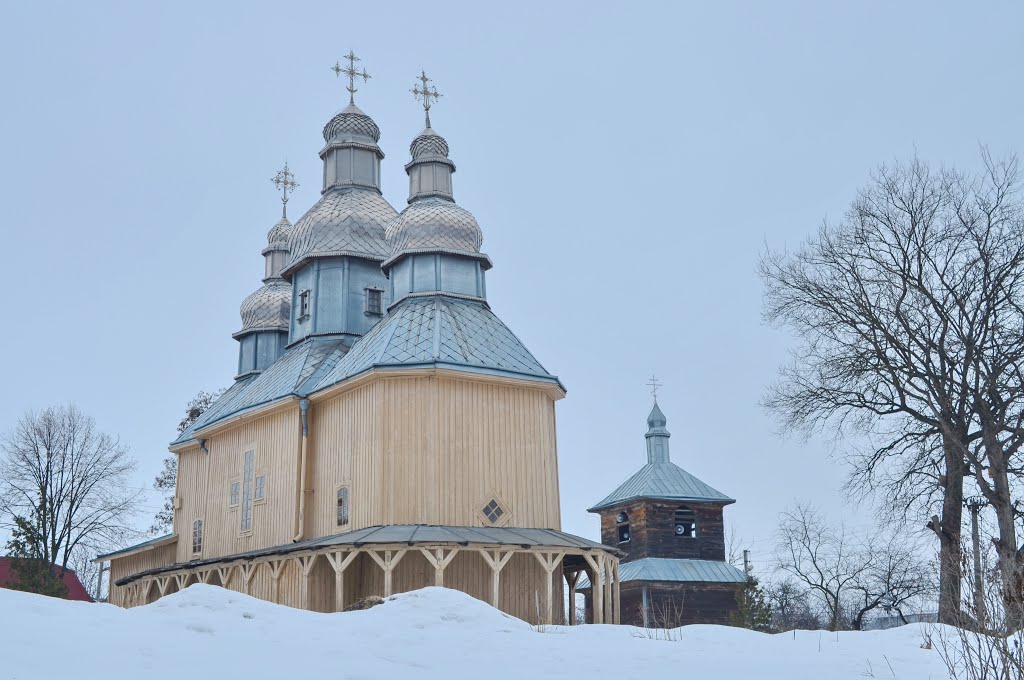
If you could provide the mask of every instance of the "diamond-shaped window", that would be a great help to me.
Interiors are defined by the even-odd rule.
[[[492,499],[482,508],[482,512],[485,518],[490,521],[491,524],[496,524],[505,513],[504,509],[503,509],[496,499]]]

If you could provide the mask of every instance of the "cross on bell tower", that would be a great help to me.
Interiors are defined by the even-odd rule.
[[[342,68],[339,61],[331,68],[339,78],[342,74],[347,75],[349,83],[346,88],[350,94],[350,105],[354,104],[354,93],[358,90],[355,86],[355,79],[362,78],[364,82],[368,81],[371,77],[364,68],[360,71],[356,71],[355,64],[361,60],[350,50],[349,54],[344,57],[349,63],[348,67]]]
[[[294,190],[299,185],[295,180],[294,174],[290,172],[288,165],[286,160],[284,167],[276,173],[276,174],[271,180],[277,189],[282,192],[282,218],[286,220],[286,206],[289,199],[288,196],[289,192]]]
[[[649,380],[646,384],[650,387],[653,400],[656,402],[658,389],[662,386],[661,382],[657,380],[653,373]]]
[[[435,86],[427,84],[432,82],[430,78],[426,76],[425,71],[421,70],[421,75],[418,79],[422,85],[415,86],[411,91],[417,99],[422,102],[425,112],[425,119],[427,128],[431,127],[430,123],[429,112],[432,105],[432,98],[435,102],[443,95],[439,93]]]

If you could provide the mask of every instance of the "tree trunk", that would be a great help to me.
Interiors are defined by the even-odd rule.
[[[994,541],[996,549],[1002,597],[1007,624],[1013,630],[1019,629],[1024,623],[1024,612],[1020,589],[1020,562],[1015,523],[1015,514],[1010,495],[1006,465],[996,460],[990,455],[989,471],[993,482],[993,489],[988,499],[995,513],[999,535]]]
[[[944,482],[942,516],[937,523],[934,517],[931,526],[940,541],[939,562],[939,586],[938,619],[940,623],[956,624],[960,621],[961,605],[962,565],[961,527],[962,523],[964,465],[961,454],[961,448],[951,441],[948,435],[943,436],[943,447],[946,473]]]

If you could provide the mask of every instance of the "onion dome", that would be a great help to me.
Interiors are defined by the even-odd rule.
[[[324,184],[321,198],[293,225],[288,242],[289,259],[281,274],[288,279],[309,260],[318,258],[352,256],[379,262],[385,260],[391,252],[385,237],[385,227],[397,214],[393,207],[382,197],[379,186],[380,162],[385,156],[377,145],[381,133],[375,122],[353,103],[329,120],[323,131],[326,144],[320,155],[324,163]]]
[[[286,217],[282,217],[282,219],[269,230],[267,236],[268,245],[264,252],[275,250],[287,250],[289,239],[293,226]]]
[[[483,240],[482,231],[473,215],[450,200],[434,197],[414,201],[389,226],[387,233],[394,253],[428,252],[446,252],[460,254],[479,255]]]
[[[353,103],[334,116],[324,127],[323,132],[325,142],[330,142],[339,138],[355,138],[360,137],[367,138],[375,144],[380,140],[380,129],[373,120]]]
[[[243,328],[234,335],[238,337],[249,333],[265,331],[287,331],[289,327],[291,299],[291,285],[279,278],[268,281],[260,288],[245,298],[240,307],[240,314]]]
[[[407,255],[418,253],[440,253],[469,256],[482,262],[485,269],[490,268],[490,259],[480,253],[483,241],[482,231],[475,217],[468,211],[456,204],[452,192],[451,177],[456,165],[448,158],[449,146],[445,139],[428,125],[410,144],[411,161],[405,166],[410,178],[409,204],[387,227],[387,239],[391,249],[391,257],[382,265],[387,267]]]

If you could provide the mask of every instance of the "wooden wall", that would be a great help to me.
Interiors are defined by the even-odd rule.
[[[544,390],[499,382],[426,376],[422,377],[383,377],[322,402],[314,402],[310,410],[310,469],[306,537],[317,537],[379,524],[435,524],[485,526],[479,511],[494,493],[510,512],[498,525],[560,529],[560,521],[554,401]],[[350,486],[350,522],[347,528],[336,526],[336,490],[342,483]]]
[[[295,403],[291,408],[256,418],[211,436],[207,441],[208,455],[197,446],[179,452],[178,495],[181,507],[175,512],[174,531],[179,537],[175,562],[186,562],[195,558],[207,559],[290,543],[294,537],[297,475],[299,464],[300,424],[298,407]],[[255,451],[255,476],[266,474],[265,500],[253,503],[252,531],[241,532],[240,506],[229,507],[231,482],[242,478],[244,451],[250,449]],[[203,551],[198,557],[192,554],[192,524],[197,517],[204,520]]]
[[[693,624],[714,624],[729,625],[730,615],[737,609],[736,596],[739,586],[735,584],[702,583],[688,584],[652,582],[648,585],[650,627],[662,628]],[[641,584],[636,582],[622,584],[620,594],[622,624],[643,626],[642,601],[643,597]]]
[[[699,559],[721,561],[725,560],[723,508],[720,504],[640,500],[601,511],[601,534],[603,543],[620,549],[628,553],[623,561],[648,557]],[[681,537],[675,534],[675,510],[681,505],[685,505],[695,512],[698,531],[697,538]],[[619,512],[626,512],[629,518],[631,538],[629,542],[619,544],[616,517]]]
[[[116,585],[116,581],[128,576],[139,572],[173,563],[175,559],[176,546],[172,543],[164,546],[114,559],[110,561],[108,601],[113,604],[120,606],[125,606],[124,598],[126,589]]]

